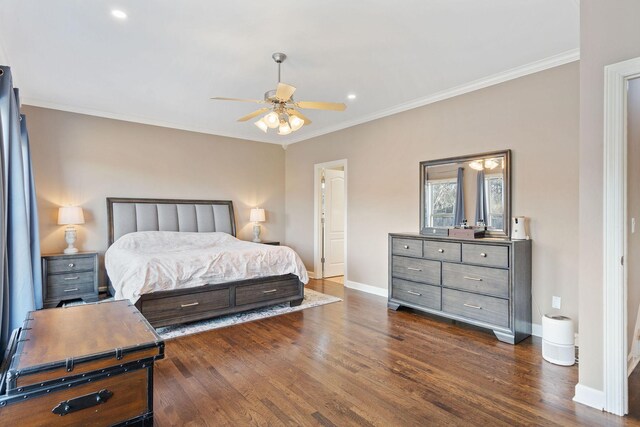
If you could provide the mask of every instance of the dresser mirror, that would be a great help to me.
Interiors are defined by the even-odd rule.
[[[466,156],[420,162],[420,232],[424,235],[446,235],[446,229],[462,225],[465,221],[469,225],[486,226],[486,234],[495,237],[509,237],[509,232],[511,211],[510,158],[511,150],[507,150]]]

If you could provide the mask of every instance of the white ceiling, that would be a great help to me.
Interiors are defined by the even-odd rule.
[[[249,0],[241,1],[95,0],[0,0],[0,59],[12,66],[15,86],[21,89],[22,103],[284,145],[431,102],[444,97],[577,59],[579,40],[579,9],[577,0],[459,0],[351,1]],[[349,106],[345,112],[304,110],[313,123],[288,136],[265,135],[250,122],[238,123],[235,119],[256,109],[256,105],[208,100],[213,96],[260,98],[266,90],[275,88],[277,73],[271,54],[279,50],[290,56],[283,65],[282,81],[297,86],[296,100],[344,102]],[[128,18],[121,22],[110,15],[113,8],[127,12]],[[348,92],[358,95],[355,101],[346,100]]]

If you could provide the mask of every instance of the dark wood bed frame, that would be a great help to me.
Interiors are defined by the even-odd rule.
[[[143,294],[135,304],[152,326],[158,327],[206,319],[222,315],[240,312],[287,302],[292,306],[300,305],[304,297],[304,285],[295,274],[288,274],[231,282],[205,285],[192,288],[180,289]],[[236,227],[232,201],[167,199],[107,198],[109,246],[114,243],[114,226],[113,205],[117,203],[187,205],[222,205],[228,207],[230,216],[231,234],[236,237]],[[112,295],[116,294],[109,279],[109,289]]]

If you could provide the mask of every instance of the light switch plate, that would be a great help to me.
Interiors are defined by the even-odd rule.
[[[552,299],[552,308],[556,309],[560,309],[561,307],[561,297],[555,296],[553,296]]]

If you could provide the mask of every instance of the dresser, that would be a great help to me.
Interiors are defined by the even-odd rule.
[[[56,307],[60,302],[75,299],[81,299],[86,302],[94,302],[98,300],[98,254],[94,252],[82,252],[74,254],[64,254],[42,255],[43,292],[44,308]]]
[[[388,307],[395,310],[403,306],[492,330],[500,341],[515,344],[530,336],[532,319],[531,274],[531,240],[514,240],[495,238],[469,239],[459,239],[442,236],[427,236],[409,233],[391,233],[389,237],[389,294]]]

